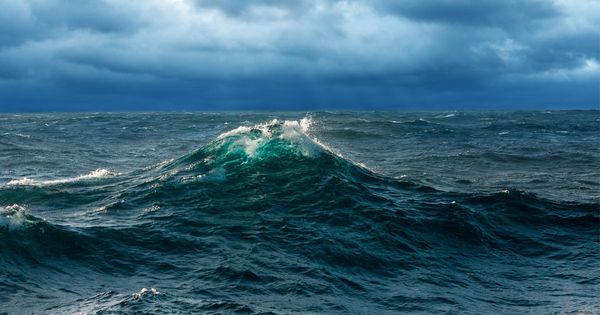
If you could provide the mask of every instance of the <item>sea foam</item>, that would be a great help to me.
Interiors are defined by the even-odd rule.
[[[25,208],[17,204],[4,207],[0,207],[0,228],[6,228],[11,231],[16,229],[21,226],[27,220],[25,214]]]
[[[46,180],[38,180],[25,177],[21,179],[9,181],[6,185],[11,186],[47,186],[65,184],[83,181],[112,177],[117,176],[122,174],[110,171],[106,169],[98,169],[87,174],[74,177],[64,178],[60,179]]]
[[[321,150],[337,156],[357,166],[374,173],[376,172],[363,163],[347,158],[340,152],[332,148],[315,137],[310,133],[310,129],[314,122],[310,117],[306,117],[299,120],[286,120],[282,121],[275,119],[268,122],[251,126],[241,126],[229,131],[223,133],[218,136],[216,140],[224,140],[230,138],[238,138],[233,140],[230,150],[241,149],[245,152],[248,157],[256,157],[258,148],[273,139],[280,139],[288,141],[296,145],[299,153],[304,156],[310,157],[315,155]],[[257,138],[251,137],[251,132],[259,132],[261,136]]]
[[[241,126],[232,130],[223,133],[218,136],[216,140],[221,140],[233,138],[232,149],[237,149],[242,148],[248,157],[255,157],[258,148],[267,142],[273,139],[283,139],[299,145],[301,155],[309,156],[313,154],[315,145],[320,145],[316,140],[311,138],[307,133],[312,123],[311,118],[304,118],[298,121],[292,120],[287,120],[281,121],[274,119],[267,123],[257,124],[253,126]],[[253,132],[260,133],[259,137],[252,136]]]

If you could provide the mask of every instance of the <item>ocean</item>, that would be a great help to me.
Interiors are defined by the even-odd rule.
[[[289,112],[92,113],[0,114],[0,313],[11,314],[419,314],[449,313],[454,314],[598,314],[600,308],[600,110],[581,111],[357,112],[345,111]]]

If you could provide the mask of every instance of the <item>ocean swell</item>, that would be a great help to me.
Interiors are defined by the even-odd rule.
[[[573,281],[599,283],[599,277],[587,275],[582,262],[593,262],[595,242],[587,241],[597,235],[600,205],[593,203],[552,201],[521,190],[510,188],[492,193],[476,192],[466,193],[438,190],[403,178],[397,179],[379,174],[348,159],[311,135],[311,119],[297,121],[273,120],[264,124],[246,125],[227,131],[190,153],[153,166],[122,174],[101,169],[81,177],[41,180],[14,180],[0,187],[0,198],[5,206],[0,209],[0,248],[10,285],[33,291],[40,281],[54,287],[66,278],[76,282],[77,287],[88,288],[86,279],[109,279],[120,291],[96,286],[82,293],[54,293],[69,298],[59,303],[44,302],[34,308],[52,312],[151,312],[166,309],[174,313],[192,310],[211,312],[349,313],[370,310],[391,313],[425,309],[432,312],[468,311],[473,302],[485,309],[494,298],[498,309],[510,313],[520,309],[514,303],[531,288],[514,275],[525,274],[533,278],[540,265],[570,270]],[[545,301],[567,303],[569,289],[553,284],[541,300],[529,295],[530,305],[544,310]],[[45,265],[45,280],[20,270]],[[416,127],[430,123],[415,120]],[[585,292],[575,298],[588,300]],[[282,303],[292,298],[298,303]]]

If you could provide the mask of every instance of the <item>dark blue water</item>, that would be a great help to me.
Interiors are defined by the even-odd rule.
[[[45,114],[0,115],[0,313],[91,314],[197,313],[298,314],[496,313],[500,314],[597,313],[600,309],[600,111],[539,112],[441,112],[183,113]]]

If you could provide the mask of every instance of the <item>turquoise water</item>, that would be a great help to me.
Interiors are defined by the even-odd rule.
[[[556,112],[452,112],[177,113],[41,114],[0,115],[0,313],[90,313],[94,314],[151,313],[247,313],[252,314],[331,313],[536,313],[599,312],[600,148],[600,111],[560,111]]]

